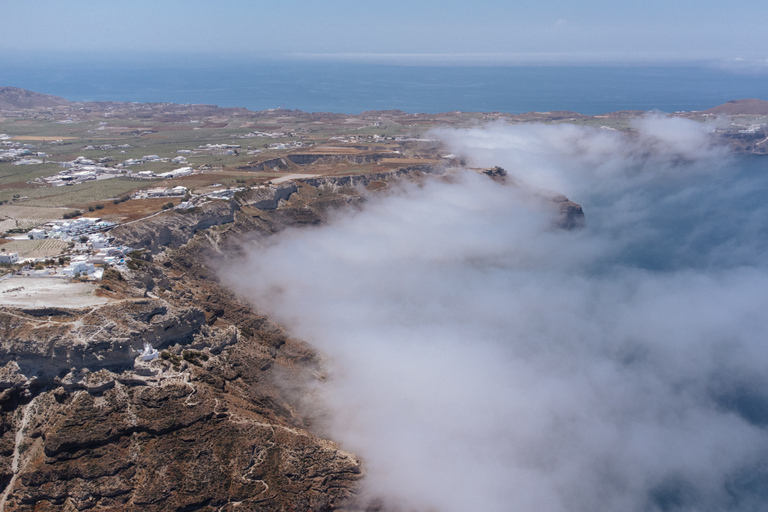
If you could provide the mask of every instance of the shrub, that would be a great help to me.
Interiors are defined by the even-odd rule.
[[[117,270],[112,268],[107,268],[104,272],[102,280],[113,281],[123,281],[123,277],[121,273]]]
[[[200,360],[205,361],[209,359],[207,355],[201,352],[194,350],[183,350],[182,355],[183,359],[191,364],[198,366],[202,366]]]
[[[169,202],[163,205],[162,204],[162,209],[165,210],[166,210],[174,207],[173,202]]]

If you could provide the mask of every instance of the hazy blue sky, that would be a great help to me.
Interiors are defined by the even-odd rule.
[[[346,0],[259,2],[243,0],[225,0],[214,3],[195,0],[76,1],[42,0],[34,2],[0,0],[1,23],[0,48],[5,54],[26,51],[81,52],[101,51],[124,56],[151,51],[219,54],[226,53],[259,57],[327,57],[388,59],[405,61],[422,57],[393,57],[388,54],[439,54],[443,56],[426,56],[426,60],[451,60],[455,54],[464,54],[459,60],[519,61],[530,60],[744,59],[764,62],[768,57],[768,33],[764,23],[768,16],[768,3],[763,0],[744,0],[733,3],[709,0],[647,0],[639,1],[593,0],[578,2],[559,0],[480,0],[474,3],[454,0],[394,0],[375,2]]]

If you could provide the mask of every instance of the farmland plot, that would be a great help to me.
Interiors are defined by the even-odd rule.
[[[59,256],[62,251],[68,247],[68,242],[52,239],[44,240],[14,240],[1,246],[7,252],[17,252],[20,258],[49,258]]]

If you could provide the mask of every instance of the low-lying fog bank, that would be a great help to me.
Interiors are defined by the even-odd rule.
[[[328,224],[315,228],[286,231],[259,244],[225,279],[238,291],[327,356],[328,380],[315,385],[326,413],[323,431],[363,458],[367,472],[365,492],[407,509],[511,511],[756,510],[768,501],[768,345],[768,263],[767,161],[728,155],[699,124],[650,116],[637,124],[632,134],[562,125],[489,126],[466,130],[441,130],[437,135],[473,166],[504,166],[512,181],[564,194],[585,208],[587,227],[572,231],[552,229],[553,213],[522,186],[502,185],[470,171],[459,172],[453,181],[429,180],[421,187],[405,184],[395,193],[370,199],[363,211],[339,212]]]

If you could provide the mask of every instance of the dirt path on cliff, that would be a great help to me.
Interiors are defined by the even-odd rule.
[[[35,397],[28,403],[24,409],[20,423],[15,436],[15,445],[13,453],[12,465],[11,467],[13,475],[0,499],[0,512],[4,512],[6,501],[13,489],[18,476],[25,467],[19,467],[20,457],[20,446],[24,438],[24,431],[28,423],[30,414],[35,402]],[[23,466],[27,466],[25,460]]]

